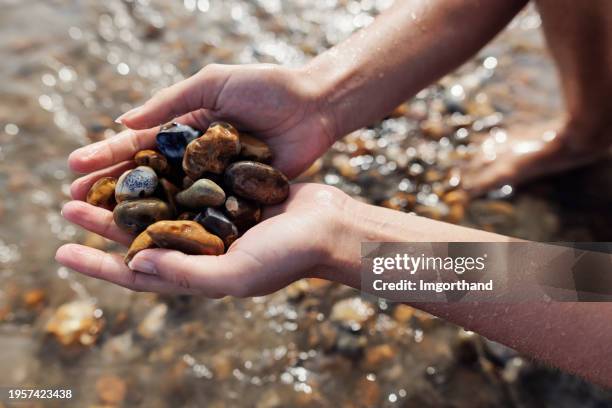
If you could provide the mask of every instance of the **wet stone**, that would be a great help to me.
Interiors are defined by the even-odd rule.
[[[469,196],[465,191],[459,190],[452,190],[445,194],[443,198],[443,201],[450,206],[457,204],[466,205],[469,200]]]
[[[109,404],[119,404],[125,399],[127,392],[127,386],[125,381],[114,375],[104,375],[97,380],[95,386],[98,397],[102,402]]]
[[[338,352],[348,357],[353,358],[359,358],[363,353],[364,348],[367,346],[367,339],[365,336],[341,330],[337,339],[336,348]]]
[[[189,126],[176,123],[172,123],[172,124],[162,127],[156,138],[157,142],[157,146],[160,151],[172,165],[180,166],[182,162],[186,147],[191,142],[199,137],[202,134]]]
[[[182,164],[184,170],[187,175],[194,180],[200,178],[204,173],[209,172],[221,175],[233,157],[239,154],[240,150],[240,145],[238,133],[235,128],[228,124],[223,122],[216,122],[211,125],[203,135],[190,143],[186,149]]]
[[[238,237],[238,229],[222,212],[213,208],[209,208],[196,216],[194,220],[199,223],[208,231],[220,237],[223,241],[227,249]]]
[[[232,164],[227,169],[225,175],[225,182],[239,196],[256,201],[260,203],[268,205],[277,204],[285,200],[289,194],[289,182],[286,176],[279,171],[272,167],[264,164],[250,161],[241,161]]]
[[[126,264],[128,264],[138,252],[146,249],[155,248],[156,246],[151,238],[146,231],[143,231],[133,240],[124,259]]]
[[[114,220],[118,227],[127,232],[134,234],[140,233],[150,225],[158,221],[171,219],[173,214],[168,204],[158,199],[147,199],[127,201],[123,201],[116,206],[113,212]]]
[[[40,308],[46,302],[47,296],[43,289],[38,288],[36,289],[32,289],[23,294],[22,300],[25,306],[29,309],[35,310]]]
[[[112,210],[112,209],[116,203],[115,198],[115,188],[118,180],[114,177],[102,177],[92,185],[87,194],[86,199],[87,203],[96,206]]]
[[[200,209],[209,206],[219,206],[223,204],[225,200],[225,193],[221,187],[211,180],[207,179],[198,179],[192,186],[176,195],[176,199],[179,204],[187,208]]]
[[[446,220],[449,222],[456,224],[460,223],[465,217],[465,213],[466,213],[464,205],[460,204],[454,204],[449,207],[448,215],[447,213]]]
[[[348,329],[356,331],[361,329],[364,324],[376,313],[371,303],[365,301],[359,297],[353,297],[351,298],[341,300],[334,304],[331,311],[330,319]]]
[[[157,187],[158,181],[158,177],[151,167],[143,166],[139,166],[122,174],[118,180],[115,189],[115,200],[119,203],[125,200],[143,198],[153,195]]]
[[[221,255],[224,251],[224,245],[222,240],[218,237],[210,233],[198,223],[194,221],[160,221],[148,227],[147,231],[153,240],[159,247],[178,250],[187,254],[200,255]]]
[[[366,369],[370,370],[374,370],[387,363],[395,357],[396,351],[388,344],[383,344],[371,347],[370,347],[365,350],[365,352],[363,364]]]
[[[258,223],[261,218],[261,208],[257,203],[234,196],[229,196],[224,203],[225,210],[236,226],[243,231]]]
[[[192,179],[188,176],[184,176],[182,183],[183,189],[186,189],[189,188],[192,184],[193,186],[194,180]]]
[[[196,213],[187,211],[180,214],[177,218],[177,220],[194,220],[194,219],[197,215]]]
[[[173,213],[176,213],[177,206],[176,201],[176,196],[180,190],[171,182],[164,178],[162,178],[159,182],[160,195],[168,204]]]
[[[255,161],[265,163],[271,162],[273,158],[273,153],[269,146],[264,142],[248,134],[241,133],[239,136],[240,144],[240,156],[242,159]]]
[[[169,169],[169,165],[167,159],[160,153],[153,150],[142,150],[137,153],[134,157],[135,163],[139,166],[147,166],[151,168],[159,175],[167,173]]]
[[[65,346],[71,346],[76,345],[89,346],[95,343],[104,326],[104,320],[94,304],[86,301],[74,301],[60,306],[48,322],[45,328],[46,332],[54,336],[58,342]]]
[[[154,337],[164,328],[166,321],[166,317],[168,313],[168,307],[165,303],[161,303],[154,306],[148,313],[140,323],[137,328],[137,333],[144,338],[149,339]]]

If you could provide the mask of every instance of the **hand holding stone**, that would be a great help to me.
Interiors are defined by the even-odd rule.
[[[139,249],[130,261],[131,269],[125,264],[122,256],[110,254],[96,249],[74,244],[67,244],[59,249],[56,258],[62,264],[86,275],[101,279],[138,291],[148,291],[173,294],[201,294],[209,297],[236,296],[255,296],[271,293],[300,278],[319,275],[329,265],[333,250],[337,245],[337,230],[348,215],[343,207],[349,198],[338,189],[329,186],[314,184],[291,185],[290,197],[282,204],[265,208],[261,222],[250,229],[232,245],[227,253],[219,256],[201,255],[188,255],[178,251],[151,248],[151,241],[141,237],[138,241]],[[112,221],[112,212],[80,201],[67,203],[62,212],[68,220],[127,246],[133,240],[133,236],[119,229]],[[228,207],[237,211],[236,198],[232,196]]]

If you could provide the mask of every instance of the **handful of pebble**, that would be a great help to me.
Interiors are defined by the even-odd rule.
[[[115,223],[121,229],[136,236],[124,258],[127,264],[139,251],[150,248],[167,248],[197,255],[220,255],[242,234],[261,220],[261,205],[272,205],[282,203],[289,196],[289,183],[286,176],[268,164],[272,159],[272,152],[268,145],[254,137],[239,132],[230,124],[223,122],[215,122],[203,133],[186,125],[174,123],[163,127],[157,135],[157,150],[141,150],[133,157],[137,167],[124,172],[118,179],[114,177],[102,177],[90,189],[85,200],[93,205],[112,210]]]

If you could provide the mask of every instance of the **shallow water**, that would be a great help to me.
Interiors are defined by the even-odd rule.
[[[369,22],[390,1],[270,0],[248,1],[46,1],[0,0],[0,90],[0,331],[0,385],[72,388],[75,394],[72,405],[159,406],[406,406],[541,406],[543,401],[585,406],[611,403],[610,395],[578,379],[539,367],[460,329],[430,316],[368,298],[364,307],[346,306],[364,322],[346,327],[329,316],[339,300],[358,296],[355,291],[314,280],[298,283],[271,296],[247,300],[224,299],[216,301],[137,294],[78,275],[52,261],[56,249],[61,243],[77,241],[101,248],[114,249],[107,241],[69,225],[59,214],[74,176],[66,167],[66,157],[74,148],[120,131],[112,119],[161,88],[188,76],[209,62],[234,63],[270,62],[297,66]],[[506,188],[455,211],[439,198],[455,184],[449,170],[475,149],[470,141],[514,126],[557,116],[561,105],[554,69],[543,48],[538,15],[529,9],[473,60],[406,104],[402,112],[342,140],[302,178],[332,184],[367,201],[480,228],[535,240],[612,240],[609,217],[612,165],[608,162],[536,183],[518,191]],[[76,300],[92,301],[91,318],[104,324],[90,346],[64,347],[45,334],[45,326],[60,305]],[[86,304],[77,304],[77,310],[89,310]]]

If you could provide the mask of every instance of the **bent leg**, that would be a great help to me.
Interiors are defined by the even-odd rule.
[[[475,195],[505,184],[519,184],[532,179],[583,165],[606,156],[612,141],[612,121],[609,114],[612,108],[610,94],[612,90],[612,2],[605,0],[592,0],[585,2],[569,0],[537,0],[543,23],[543,27],[550,50],[555,60],[562,84],[565,106],[565,116],[557,121],[539,124],[522,129],[510,129],[503,143],[488,138],[483,144],[481,151],[469,164],[464,174],[464,187]]]

